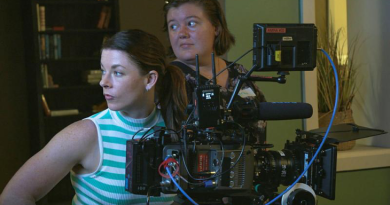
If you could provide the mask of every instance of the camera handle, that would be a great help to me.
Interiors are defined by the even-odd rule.
[[[282,84],[286,83],[286,80],[285,75],[289,75],[289,72],[287,71],[279,71],[278,73],[279,77],[273,77],[263,76],[251,77],[252,72],[257,68],[257,65],[255,65],[243,76],[239,77],[238,83],[237,83],[235,87],[232,95],[227,106],[227,109],[230,109],[234,100],[242,86],[244,82],[249,81],[255,81],[272,82],[276,82]]]

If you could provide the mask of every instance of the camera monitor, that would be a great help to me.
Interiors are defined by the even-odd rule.
[[[312,71],[316,66],[317,34],[317,29],[314,24],[267,24],[255,23],[253,27],[253,64],[256,66],[255,71]]]

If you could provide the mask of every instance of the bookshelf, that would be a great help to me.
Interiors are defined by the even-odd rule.
[[[28,78],[29,110],[31,143],[30,144],[32,155],[39,151],[59,131],[73,122],[92,115],[95,111],[93,107],[105,101],[96,76],[88,76],[88,72],[96,74],[100,69],[100,48],[103,40],[119,31],[119,9],[118,0],[32,0],[30,1],[22,1],[24,27],[25,57]],[[46,198],[49,204],[58,201],[70,200],[73,195],[73,190],[71,189],[69,177],[65,177],[49,194]],[[69,112],[63,110],[70,110]]]

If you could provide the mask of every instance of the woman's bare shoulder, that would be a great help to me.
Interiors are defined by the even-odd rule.
[[[87,120],[81,120],[73,123],[68,126],[55,135],[46,147],[50,150],[56,150],[62,153],[65,153],[72,159],[77,163],[81,160],[93,149],[97,142],[97,130],[95,124],[91,120],[85,119]]]

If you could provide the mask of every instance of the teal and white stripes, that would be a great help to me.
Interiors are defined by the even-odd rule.
[[[125,174],[126,152],[126,141],[132,138],[136,132],[135,139],[139,138],[151,127],[155,125],[160,126],[165,126],[159,110],[154,110],[151,115],[144,119],[134,119],[121,115],[121,113],[107,109],[88,118],[94,122],[98,130],[98,135],[101,159],[99,166],[95,172],[88,174],[78,175],[71,171],[71,180],[76,193],[72,203],[75,205],[84,204],[88,205],[95,204],[146,204],[146,197],[142,195],[135,195],[125,191]],[[160,205],[171,204],[175,195],[166,195],[162,197],[151,197],[151,204]],[[143,129],[142,132],[138,130]]]

